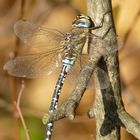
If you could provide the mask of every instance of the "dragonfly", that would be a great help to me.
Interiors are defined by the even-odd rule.
[[[11,75],[18,77],[31,78],[31,79],[40,77],[44,77],[50,75],[54,70],[55,69],[61,67],[61,71],[58,78],[54,91],[50,107],[49,112],[50,113],[57,109],[58,100],[60,95],[63,84],[67,75],[71,70],[77,61],[81,59],[82,53],[82,51],[87,39],[89,36],[92,37],[99,38],[89,33],[89,29],[95,27],[94,23],[93,22],[89,16],[82,15],[78,15],[74,21],[73,21],[71,30],[65,34],[55,29],[51,29],[39,26],[27,20],[19,20],[14,24],[14,28],[15,34],[29,47],[24,47],[21,54],[15,58],[9,60],[4,66],[4,70],[5,70]],[[52,135],[53,127],[53,122],[47,122],[46,136],[45,140],[50,140]],[[105,77],[105,82],[102,83],[103,87],[100,88],[107,88],[109,85],[109,81],[108,77],[103,69],[97,68],[100,73]]]

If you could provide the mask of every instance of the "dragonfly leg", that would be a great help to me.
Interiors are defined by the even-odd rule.
[[[103,16],[103,17],[99,25],[94,27],[89,28],[93,30],[98,29],[103,27],[104,18],[106,14],[111,13],[111,11],[108,11],[104,13]]]
[[[103,16],[103,17],[99,25],[94,27],[91,27],[90,30],[94,30],[102,28],[103,26],[105,15],[111,12],[112,11],[108,11],[104,13]],[[107,28],[105,33],[102,33],[104,34],[100,36],[90,32],[92,36],[94,36],[100,39],[104,39],[110,30],[113,28],[111,24],[109,28],[108,26],[108,30]],[[89,36],[90,38],[90,33]]]

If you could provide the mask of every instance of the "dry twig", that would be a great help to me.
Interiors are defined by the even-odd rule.
[[[12,76],[9,76],[9,80],[11,87],[11,92],[10,92],[11,94],[12,102],[15,102],[17,99],[17,87],[16,83],[17,85],[16,78]],[[15,135],[15,140],[20,140],[19,131],[19,119],[16,114],[16,109],[13,110],[14,118],[14,129],[15,133],[14,137]],[[18,38],[16,38],[15,47],[12,53],[13,56],[12,57],[18,56],[17,55],[19,50],[20,42]],[[22,18],[23,17],[25,2],[25,0],[21,0],[21,6],[20,4],[21,8],[21,9],[20,13],[19,18]]]
[[[75,114],[75,110],[77,107],[83,95],[89,80],[97,64],[105,70],[108,74],[110,81],[110,85],[107,89],[103,90],[100,89],[100,83],[102,81],[102,77],[97,73],[98,79],[99,79],[99,83],[97,83],[96,90],[95,108],[90,110],[90,114],[95,114],[96,122],[96,132],[97,130],[96,139],[99,140],[106,140],[113,139],[120,140],[120,127],[125,127],[128,132],[129,132],[137,138],[140,139],[140,124],[129,114],[125,110],[122,102],[121,95],[120,79],[119,72],[119,68],[118,53],[117,51],[112,53],[111,51],[114,50],[117,45],[114,46],[113,43],[117,41],[116,34],[112,14],[111,0],[88,0],[88,12],[90,16],[96,24],[98,26],[101,22],[104,16],[103,27],[93,32],[99,36],[104,36],[104,40],[105,44],[107,44],[111,41],[112,50],[109,50],[109,53],[101,56],[99,53],[99,49],[103,48],[107,45],[102,44],[98,41],[92,40],[89,45],[90,53],[90,58],[87,63],[87,64],[82,70],[78,78],[76,85],[70,96],[67,101],[60,106],[57,110],[50,114],[48,120],[51,121],[55,121],[60,119],[64,117],[68,117],[73,120]],[[93,45],[94,43],[94,47],[92,47]]]
[[[21,88],[18,95],[17,102],[15,102],[15,105],[20,117],[21,121],[23,125],[24,130],[26,135],[27,140],[31,140],[30,137],[28,128],[26,124],[23,116],[21,111],[20,106],[21,97],[25,87],[24,82],[25,81],[22,81]]]

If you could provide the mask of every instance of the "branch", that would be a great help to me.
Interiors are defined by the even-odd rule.
[[[47,122],[48,121],[55,121],[67,117],[70,119],[74,119],[76,109],[80,102],[90,78],[94,71],[97,64],[103,69],[107,72],[110,81],[110,85],[107,89],[101,90],[100,87],[100,83],[104,81],[101,76],[97,70],[98,81],[96,85],[96,89],[95,106],[90,109],[89,116],[92,117],[95,115],[96,121],[96,140],[106,140],[113,139],[120,140],[120,127],[125,127],[127,131],[131,133],[140,140],[140,126],[138,122],[134,119],[125,111],[122,100],[121,95],[120,77],[119,70],[118,52],[114,50],[118,50],[117,41],[117,36],[115,30],[112,14],[111,0],[88,0],[88,12],[90,16],[95,23],[96,26],[100,26],[103,21],[102,27],[92,32],[94,34],[103,38],[103,41],[96,39],[89,40],[89,53],[90,58],[78,77],[77,82],[74,89],[66,102],[65,102],[56,110],[52,114],[47,114],[43,120]],[[103,52],[102,54],[98,52]]]
[[[140,124],[129,114],[125,111],[122,100],[121,95],[120,76],[119,69],[118,52],[113,52],[113,54],[110,50],[109,53],[104,55],[103,56],[99,63],[99,66],[107,72],[110,81],[110,85],[107,89],[103,90],[100,89],[100,83],[104,81],[99,73],[97,73],[99,83],[96,84],[96,91],[95,104],[95,108],[90,110],[90,114],[95,114],[96,122],[96,132],[97,130],[96,139],[99,140],[120,139],[120,127],[125,127],[127,131],[139,139],[140,139]],[[111,7],[111,0],[88,0],[89,15],[96,21],[100,20],[98,18],[102,17],[107,11],[112,11]],[[110,14],[106,14],[104,20],[103,27],[97,31],[95,32],[100,35],[101,35],[102,32],[108,29],[112,26],[111,30],[106,34],[104,39],[105,43],[104,42],[103,47],[108,46],[104,44],[108,44],[109,40],[111,40],[112,51],[113,50],[115,49],[113,48],[118,46],[114,45],[117,39],[116,40],[116,35],[113,18],[112,16],[112,12]]]
[[[123,110],[118,113],[119,115],[119,117],[123,124],[126,130],[138,139],[140,139],[140,123],[139,123],[128,113],[124,110]]]
[[[10,87],[11,90],[10,94],[11,92],[12,102],[15,102],[17,99],[17,90],[16,92],[17,88],[16,83],[16,78],[12,76],[9,76],[9,81],[10,79],[9,83],[10,81],[11,89]],[[15,107],[13,111],[14,115],[14,126],[15,136],[15,140],[20,140],[20,136],[19,133],[20,135],[19,128],[19,119],[16,115],[16,109]],[[18,54],[18,53],[20,45],[20,41],[19,38],[16,37],[15,47],[12,53],[11,52],[13,58],[14,57]],[[19,15],[21,19],[23,16],[25,5],[25,0],[21,0],[21,5],[20,5],[21,7],[20,12],[19,14],[21,15]]]
[[[26,124],[23,116],[20,108],[20,103],[21,97],[25,87],[24,86],[23,80],[22,83],[20,91],[18,95],[18,98],[16,103],[15,101],[15,105],[20,117],[21,121],[23,125],[24,130],[26,135],[27,140],[32,140],[30,138],[29,131]]]
[[[48,121],[55,121],[61,119],[65,117],[68,117],[69,119],[73,119],[75,115],[75,111],[80,102],[81,99],[84,93],[84,91],[85,91],[89,81],[90,81],[91,75],[92,75],[97,64],[101,56],[98,52],[97,54],[95,48],[91,48],[93,49],[90,49],[91,54],[89,59],[87,63],[83,68],[81,71],[81,72],[78,77],[77,82],[74,88],[74,89],[71,94],[68,98],[66,102],[65,102],[56,110],[52,113],[48,114],[45,115],[43,119],[43,122],[46,123]]]
[[[37,110],[33,110],[28,108],[22,108],[23,114],[25,115],[29,115],[39,118],[39,119],[42,118],[43,112]],[[0,99],[0,110],[2,108],[11,113],[12,112],[14,111],[15,106],[14,106],[11,104],[7,102],[2,99]]]

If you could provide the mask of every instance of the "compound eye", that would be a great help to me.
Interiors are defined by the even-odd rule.
[[[77,16],[72,25],[73,28],[87,28],[94,27],[94,24],[89,16],[85,16],[85,15],[80,14],[78,15]]]

